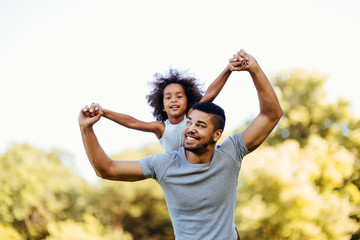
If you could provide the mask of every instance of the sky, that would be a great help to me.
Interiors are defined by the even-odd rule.
[[[146,95],[152,90],[149,84],[156,72],[165,73],[170,67],[189,72],[198,78],[205,90],[227,65],[229,58],[241,48],[255,57],[264,71],[270,78],[280,71],[300,67],[309,71],[315,71],[328,75],[326,86],[327,97],[330,102],[342,97],[352,102],[351,108],[354,114],[360,117],[359,71],[360,41],[360,0],[337,1],[333,0],[304,1],[266,0],[181,1],[161,0],[114,1],[74,0],[56,1],[50,0],[28,1],[22,0],[12,1],[0,0],[0,153],[4,152],[14,143],[27,143],[47,151],[54,148],[68,152],[74,160],[73,169],[87,180],[93,180],[96,176],[87,159],[82,143],[77,118],[81,107],[95,102],[110,110],[125,113],[144,121],[154,121],[151,110],[146,101]],[[222,92],[214,102],[223,107],[227,115],[227,130],[235,129],[259,112],[256,92],[248,72],[235,72],[230,77]],[[109,154],[116,154],[128,148],[139,148],[147,143],[157,141],[155,135],[128,129],[102,118],[94,127],[102,147]]]

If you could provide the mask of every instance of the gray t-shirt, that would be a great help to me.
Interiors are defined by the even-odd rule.
[[[215,147],[214,153],[210,162],[205,164],[192,164],[186,159],[184,147],[182,147],[169,153],[152,155],[140,160],[140,165],[145,177],[154,179],[159,183],[163,190],[173,225],[176,240],[233,240],[237,239],[234,222],[238,177],[243,157],[249,152],[245,145],[241,132],[228,137],[222,144]]]

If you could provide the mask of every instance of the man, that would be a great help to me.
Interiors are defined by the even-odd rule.
[[[248,71],[252,78],[258,94],[260,106],[260,113],[243,132],[236,133],[228,138],[220,145],[216,145],[222,134],[225,122],[225,115],[223,109],[212,103],[201,103],[195,104],[189,116],[184,131],[184,146],[169,153],[152,155],[137,161],[115,161],[109,158],[100,146],[92,127],[100,118],[103,113],[101,106],[92,103],[90,109],[82,110],[79,115],[79,123],[86,153],[98,176],[107,179],[125,181],[137,181],[152,177],[162,186],[174,229],[174,233],[177,240],[232,240],[239,239],[234,222],[234,213],[236,201],[236,191],[239,173],[243,157],[250,152],[256,149],[266,138],[277,124],[282,115],[282,111],[275,93],[269,81],[254,58],[241,49],[231,60],[229,65],[232,70]]]

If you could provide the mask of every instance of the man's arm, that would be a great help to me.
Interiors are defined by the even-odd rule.
[[[98,176],[105,179],[125,181],[136,181],[145,179],[139,163],[138,161],[115,161],[110,158],[104,151],[100,145],[96,136],[93,130],[93,125],[100,119],[103,114],[102,108],[98,105],[92,103],[90,109],[82,109],[79,114],[79,118],[78,119],[81,132],[82,138],[86,153],[97,175]]]
[[[155,122],[144,122],[137,119],[131,116],[125,114],[112,111],[105,109],[103,109],[103,116],[125,127],[141,131],[154,133],[157,137],[159,139],[161,138],[165,130],[165,126],[163,123],[154,121]]]
[[[257,117],[253,120],[243,133],[244,141],[249,151],[255,150],[258,146],[262,144],[263,142],[275,127],[280,119],[283,113],[277,97],[274,90],[265,74],[262,70],[257,62],[252,56],[247,54],[244,50],[240,50],[230,61],[229,67],[234,71],[240,71],[245,70],[249,72],[252,78],[254,84],[257,91],[260,107],[260,112]],[[246,65],[240,63],[241,59],[246,59]]]

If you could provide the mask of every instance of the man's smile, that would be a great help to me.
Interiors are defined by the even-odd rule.
[[[190,135],[186,134],[185,137],[186,140],[191,141],[195,141],[201,139],[199,137],[194,135]]]

